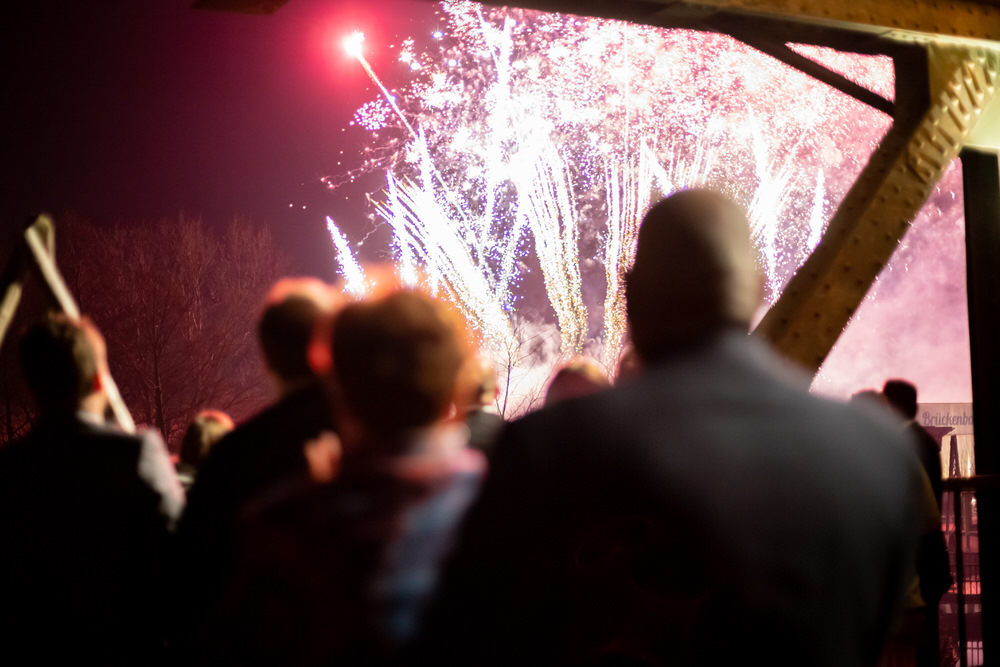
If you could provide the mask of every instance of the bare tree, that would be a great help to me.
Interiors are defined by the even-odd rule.
[[[526,414],[540,405],[544,397],[545,383],[539,381],[538,373],[547,374],[554,364],[552,356],[558,356],[558,329],[540,325],[522,317],[515,317],[512,322],[513,336],[506,340],[503,348],[495,352],[495,361],[498,371],[498,392],[496,404],[499,413],[507,420]]]
[[[29,427],[32,409],[26,390],[20,377],[16,360],[16,347],[9,342],[0,349],[0,407],[0,443],[4,443],[25,435]],[[21,327],[20,317],[15,321],[14,330]]]
[[[118,225],[106,231],[72,218],[60,227],[59,263],[84,312],[90,315],[105,334],[111,366],[125,399],[137,422],[157,426],[171,445],[180,438],[188,422],[198,410],[209,407],[225,410],[238,419],[260,408],[270,398],[271,390],[257,349],[255,324],[260,301],[270,285],[281,275],[287,262],[275,252],[269,231],[234,220],[223,235],[213,234],[198,218],[183,216],[140,225]]]

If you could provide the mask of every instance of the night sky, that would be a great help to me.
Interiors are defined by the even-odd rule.
[[[434,20],[435,4],[418,0],[292,0],[272,16],[258,16],[190,9],[191,0],[29,0],[8,11],[0,28],[4,84],[0,216],[4,258],[23,222],[41,210],[59,217],[70,211],[96,224],[132,223],[184,214],[200,215],[208,225],[223,228],[235,217],[272,228],[276,240],[293,260],[293,272],[332,278],[334,265],[324,217],[330,213],[347,229],[366,224],[363,189],[328,191],[318,180],[359,165],[363,132],[349,125],[355,109],[373,96],[373,87],[356,61],[346,56],[340,42],[351,30],[362,29],[371,45],[388,44],[426,29]],[[374,47],[367,55],[374,67],[384,66],[391,86],[391,69]]]
[[[359,63],[344,52],[343,39],[356,29],[366,33],[365,57],[390,89],[411,79],[395,48],[403,38],[427,36],[437,29],[438,4],[423,0],[292,0],[270,17],[190,9],[191,0],[19,0],[0,22],[0,62],[4,68],[0,149],[0,261],[5,261],[25,221],[41,210],[60,218],[69,212],[98,225],[137,224],[183,214],[199,216],[211,227],[222,230],[235,218],[272,229],[277,246],[292,259],[291,273],[335,279],[336,262],[324,219],[330,214],[350,239],[367,239],[375,227],[366,196],[385,187],[385,173],[370,173],[353,185],[330,192],[320,179],[341,176],[362,165],[362,147],[372,144],[372,135],[350,124],[357,107],[380,96]],[[855,319],[865,323],[849,329],[827,364],[831,381],[819,388],[840,395],[894,376],[916,379],[925,401],[956,402],[970,397],[964,285],[954,277],[964,275],[960,209],[961,175],[957,171],[943,181],[896,259],[900,276],[911,269],[918,279],[886,281],[879,307],[864,305]],[[366,253],[387,252],[384,224],[366,246]],[[879,331],[912,332],[905,346]],[[938,359],[959,360],[943,370]]]

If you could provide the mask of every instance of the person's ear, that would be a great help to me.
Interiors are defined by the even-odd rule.
[[[95,373],[94,378],[92,384],[92,393],[98,393],[103,391],[105,386],[105,382],[103,373],[99,371],[100,372]]]
[[[303,448],[303,452],[307,460],[311,478],[315,481],[320,483],[329,482],[335,479],[339,471],[343,452],[342,444],[339,437],[331,431],[324,431],[316,439],[308,441]]]

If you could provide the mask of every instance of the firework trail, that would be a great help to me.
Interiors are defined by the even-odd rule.
[[[556,315],[561,337],[561,349],[570,355],[582,352],[587,332],[587,311],[582,298],[578,242],[579,221],[571,174],[565,162],[554,147],[549,146],[524,170],[518,184],[517,216],[521,217],[523,227],[531,230],[548,297]]]
[[[612,163],[608,168],[606,186],[607,225],[603,245],[606,291],[604,305],[604,346],[607,353],[616,354],[621,348],[626,330],[626,319],[624,297],[624,275],[633,262],[638,223],[645,211],[652,204],[654,191],[671,192],[674,188],[668,183],[668,176],[647,147],[643,146],[635,168]],[[658,188],[654,186],[654,182],[660,183]],[[698,182],[692,178],[690,182]]]
[[[326,220],[328,230],[335,248],[341,275],[344,280],[344,289],[354,297],[363,297],[367,291],[364,271],[358,263],[347,240],[341,232],[332,218],[327,215]]]
[[[417,137],[417,132],[410,124],[396,103],[396,98],[389,93],[364,56],[362,45],[364,41],[364,34],[356,30],[354,33],[345,40],[345,48],[349,54],[357,59],[371,79],[378,87],[382,93],[384,98],[393,110],[400,121],[409,132],[412,137]]]
[[[388,180],[387,204],[376,204],[376,211],[388,221],[393,230],[401,277],[408,284],[417,283],[418,267],[426,274],[427,286],[434,292],[442,292],[461,309],[469,320],[478,324],[479,330],[488,341],[499,342],[512,335],[509,320],[505,312],[505,295],[490,277],[483,262],[479,261],[461,231],[447,215],[448,207],[442,207],[436,199],[433,188],[426,184],[422,189],[406,182],[400,183],[389,173]]]
[[[407,39],[400,48],[400,60],[411,78],[396,95],[389,92],[361,54],[359,37],[353,52],[383,95],[358,109],[357,123],[373,133],[372,164],[358,169],[374,171],[376,162],[389,164],[385,192],[377,197],[376,213],[393,231],[393,250],[401,277],[410,284],[421,280],[459,305],[495,352],[523,330],[525,308],[537,313],[538,325],[556,323],[561,354],[590,353],[613,365],[626,335],[621,278],[632,262],[637,222],[654,199],[689,186],[718,188],[746,207],[773,299],[814,245],[827,211],[839,202],[891,122],[889,118],[725,36],[506,8],[486,8],[469,1],[442,3],[446,26],[429,40]],[[847,56],[825,49],[795,46],[800,53],[828,63],[851,78],[891,97],[891,62],[886,58]],[[358,281],[356,264],[330,227],[346,279]],[[586,264],[602,264],[601,286],[580,270]],[[584,295],[602,290],[604,298],[588,305]],[[542,279],[541,297],[528,288]]]
[[[806,246],[809,251],[813,250],[818,244],[825,229],[826,218],[825,218],[823,205],[825,198],[825,192],[823,172],[819,172],[814,192],[814,201],[809,224],[809,234],[806,241]]]

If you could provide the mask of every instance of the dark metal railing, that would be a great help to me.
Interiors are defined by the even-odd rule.
[[[952,478],[944,480],[944,496],[942,502],[942,530],[952,559],[954,583],[942,598],[939,608],[939,645],[941,649],[942,665],[959,665],[963,667],[976,667],[984,664],[984,641],[983,637],[977,496],[984,489],[1000,489],[1000,475],[980,475],[966,478]]]

